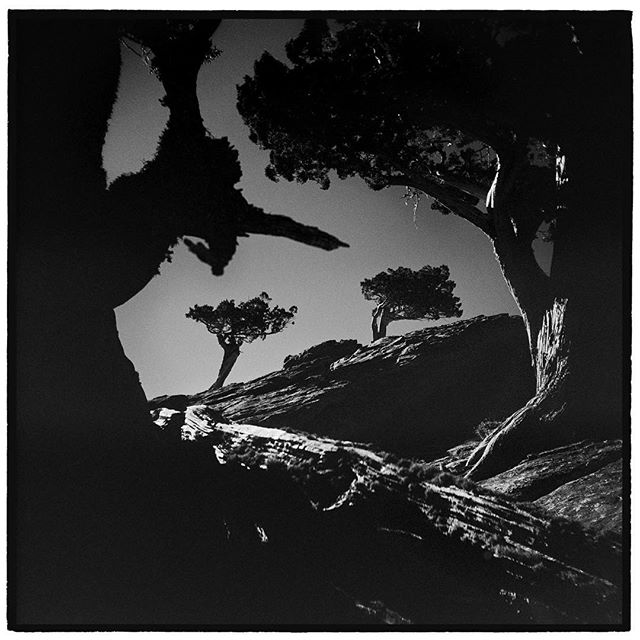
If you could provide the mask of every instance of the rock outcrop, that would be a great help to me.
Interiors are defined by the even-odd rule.
[[[473,435],[473,428],[485,418],[502,419],[526,402],[534,392],[534,381],[522,319],[505,315],[482,317],[419,330],[400,336],[386,337],[338,359],[340,349],[351,351],[358,345],[333,342],[332,349],[320,345],[286,361],[285,368],[243,384],[232,384],[215,391],[207,391],[187,398],[161,397],[150,402],[151,409],[163,406],[182,409],[191,404],[205,404],[223,412],[232,421],[275,427],[290,427],[333,438],[373,442],[386,450],[405,455],[432,458]]]
[[[283,369],[289,369],[295,366],[299,366],[304,365],[306,369],[317,368],[319,372],[323,371],[326,365],[330,365],[341,358],[348,357],[358,350],[363,346],[355,340],[343,340],[339,341],[329,340],[309,348],[299,354],[287,356],[284,360],[283,365]]]
[[[598,470],[562,485],[550,493],[539,498],[534,503],[549,512],[576,522],[601,533],[611,533],[618,538],[622,535],[623,524],[622,517],[623,461],[622,457],[600,468]]]
[[[216,495],[216,511],[223,520],[226,538],[218,552],[233,559],[233,573],[248,562],[264,567],[268,595],[260,594],[261,611],[274,610],[274,624],[320,623],[364,627],[394,624],[452,628],[486,624],[597,626],[623,629],[622,478],[626,469],[621,441],[581,442],[532,455],[506,471],[477,483],[463,478],[469,454],[498,420],[525,402],[533,390],[523,325],[516,317],[479,318],[383,339],[365,347],[330,341],[287,359],[284,369],[249,382],[191,396],[164,396],[149,403],[163,439],[191,447],[189,461],[197,449],[201,478],[216,477],[202,494]],[[250,569],[252,585],[263,584]]]
[[[223,467],[243,469],[258,476],[257,483],[264,486],[278,477],[294,482],[303,492],[301,503],[313,507],[304,524],[292,533],[279,505],[242,501],[236,521],[228,523],[229,538],[245,535],[233,531],[253,531],[253,537],[286,553],[292,534],[298,550],[325,588],[329,584],[372,624],[462,625],[493,624],[615,624],[621,620],[622,587],[621,548],[617,536],[588,529],[535,505],[509,500],[495,492],[445,472],[443,463],[425,463],[402,459],[359,443],[335,440],[279,428],[221,423],[206,405],[191,406],[184,412],[162,408],[155,411],[157,425],[180,430],[183,439],[201,444]],[[614,450],[612,442],[590,448],[598,460],[598,452]],[[557,489],[546,497],[569,503],[568,494],[552,497]],[[545,455],[557,461],[564,455],[559,450]],[[585,445],[582,457],[584,462],[590,449]]]
[[[478,483],[479,487],[513,501],[540,507],[550,515],[567,519],[579,524],[597,534],[612,534],[619,541],[623,528],[623,443],[619,439],[594,442],[585,441],[527,456],[523,461],[510,469]],[[467,470],[467,459],[475,444],[470,442],[451,449],[449,455],[432,462],[457,475]]]

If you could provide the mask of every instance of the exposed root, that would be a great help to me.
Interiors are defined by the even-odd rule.
[[[508,469],[532,453],[574,442],[577,436],[576,425],[568,420],[567,401],[569,397],[567,386],[569,375],[569,343],[566,337],[564,323],[567,300],[556,300],[552,308],[546,313],[538,336],[536,356],[537,393],[527,404],[509,417],[501,427],[486,437],[470,456],[466,467],[471,467],[466,476],[476,480],[482,480]]]

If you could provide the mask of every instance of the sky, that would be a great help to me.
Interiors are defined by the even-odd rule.
[[[395,187],[373,192],[358,178],[334,181],[327,192],[315,184],[274,183],[263,175],[269,155],[248,140],[249,131],[236,110],[236,87],[253,69],[253,63],[265,50],[284,60],[284,44],[299,33],[303,21],[295,19],[265,20],[224,20],[212,39],[223,55],[201,69],[198,81],[200,106],[206,127],[216,136],[226,136],[239,151],[243,174],[240,185],[247,200],[269,212],[286,215],[334,234],[351,246],[328,252],[281,238],[258,236],[240,239],[236,254],[222,276],[217,277],[181,244],[175,249],[173,261],[162,265],[161,272],[143,291],[116,310],[119,333],[127,355],[135,365],[148,399],[162,394],[195,393],[208,388],[216,378],[223,350],[204,326],[184,317],[193,304],[216,305],[224,299],[246,300],[266,290],[276,305],[299,308],[295,323],[280,334],[242,346],[239,359],[226,382],[246,381],[280,368],[285,357],[329,339],[355,339],[362,343],[370,342],[371,303],[363,299],[359,282],[389,268],[448,264],[464,311],[462,318],[501,313],[519,313],[499,269],[489,240],[475,227],[453,215],[444,216],[430,209],[427,199],[421,200],[414,218],[413,207],[405,205],[403,188]],[[134,54],[123,47],[123,64],[118,96],[104,149],[104,165],[110,181],[123,173],[139,171],[143,161],[152,158],[168,114],[158,101],[164,95],[160,83]],[[395,335],[439,323],[427,321],[403,321],[390,324],[388,334]]]

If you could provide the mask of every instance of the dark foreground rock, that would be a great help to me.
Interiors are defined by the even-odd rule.
[[[500,315],[473,319],[424,329],[399,336],[384,338],[361,348],[352,341],[323,343],[295,357],[289,357],[283,369],[246,383],[230,385],[214,392],[208,391],[186,398],[164,396],[151,401],[150,408],[167,407],[182,409],[191,404],[206,404],[222,412],[229,420],[267,426],[290,427],[334,438],[372,442],[384,449],[405,455],[434,457],[471,436],[475,426],[485,418],[503,419],[525,403],[535,391],[524,326],[520,318]],[[337,359],[344,351],[352,354]]]
[[[566,483],[588,475],[615,461],[619,461],[622,456],[622,445],[618,439],[600,442],[582,442],[529,456],[516,466],[508,470],[480,483],[484,487],[518,501],[534,501]]]
[[[608,440],[596,442],[584,441],[527,456],[524,460],[510,469],[478,483],[479,487],[515,502],[526,503],[542,508],[549,514],[570,520],[599,534],[612,533],[619,540],[623,527],[622,496],[623,484],[623,445],[621,440]],[[468,456],[477,443],[469,442],[450,449],[447,456],[432,462],[455,474],[465,474]]]
[[[275,624],[309,622],[306,600],[316,590],[329,624],[365,625],[396,624],[463,626],[489,624],[550,625],[614,625],[622,623],[622,574],[620,541],[614,533],[586,528],[529,503],[519,503],[446,472],[444,464],[405,460],[356,442],[339,441],[285,429],[222,423],[207,405],[191,406],[184,412],[166,409],[155,410],[156,424],[175,431],[230,474],[245,474],[253,483],[229,482],[226,505],[218,508],[224,515],[230,554],[246,552],[270,557],[269,566],[279,566],[283,579],[291,572],[305,589],[284,619],[274,619]],[[280,579],[266,577],[265,590]],[[603,443],[592,451],[603,451],[610,446]]]
[[[621,535],[623,527],[622,516],[622,504],[623,500],[622,487],[623,462],[620,458],[594,472],[560,486],[550,493],[533,502],[549,512],[577,522],[596,531],[609,532],[617,536]]]
[[[464,478],[468,456],[483,436],[528,399],[533,390],[523,325],[516,317],[479,318],[383,339],[367,346],[330,341],[288,359],[283,369],[252,381],[193,396],[164,396],[149,403],[161,438],[182,456],[177,468],[184,470],[197,462],[199,503],[218,533],[211,551],[211,573],[223,595],[212,597],[207,620],[248,626],[327,625],[351,629],[393,624],[454,629],[493,625],[623,628],[624,560],[621,537],[623,453],[621,441],[581,442],[529,456],[510,469],[476,484]],[[203,557],[201,535],[188,534],[197,555]]]

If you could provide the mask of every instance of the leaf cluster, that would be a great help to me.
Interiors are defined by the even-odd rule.
[[[444,317],[461,317],[462,311],[460,299],[452,294],[456,283],[449,278],[450,272],[446,265],[435,267],[427,265],[415,271],[406,267],[400,267],[396,269],[389,269],[361,282],[361,288],[365,299],[374,301],[378,304],[384,304],[391,319],[396,320],[438,319]]]
[[[425,114],[427,102],[418,87],[422,84],[404,64],[415,56],[415,25],[402,21],[349,23],[333,34],[324,20],[307,21],[301,34],[286,46],[291,65],[287,66],[267,53],[256,63],[254,78],[246,77],[239,89],[239,111],[250,128],[250,138],[270,152],[270,163],[266,169],[268,178],[302,182],[317,181],[325,190],[330,184],[329,173],[334,169],[340,179],[359,174],[373,189],[384,188],[392,177],[409,173],[436,174],[440,172],[459,171],[489,186],[496,158],[487,145],[477,142],[477,137]],[[435,55],[433,44],[428,50]]]
[[[518,141],[525,144],[532,139],[549,151],[543,178],[547,189],[554,188],[553,156],[572,104],[567,95],[578,95],[587,80],[580,71],[581,43],[577,41],[585,26],[558,18],[541,21],[522,19],[506,21],[498,17],[442,19],[429,16],[410,20],[307,21],[300,35],[287,44],[288,65],[265,53],[256,63],[253,77],[246,77],[238,89],[238,110],[249,127],[251,140],[270,153],[266,177],[300,182],[315,181],[326,190],[333,170],[340,179],[359,175],[374,190],[393,184],[415,185],[420,177],[460,185],[470,193],[487,192],[495,174],[497,153]],[[448,214],[448,208],[437,201],[432,208]]]
[[[367,154],[380,152],[380,141],[406,143],[424,131],[406,120],[416,103],[402,105],[402,99],[419,86],[417,79],[410,80],[403,66],[416,32],[406,21],[352,22],[333,32],[325,21],[307,21],[300,35],[287,45],[287,53],[292,65],[287,66],[266,53],[256,64],[254,78],[247,77],[239,90],[239,109],[251,129],[253,137],[273,150],[291,115],[295,118],[288,132],[291,144],[301,150],[309,137],[305,133],[311,122],[329,126],[329,137],[312,146],[318,151],[322,150],[338,171],[345,160],[345,137],[355,144],[351,158],[354,164],[371,164]],[[268,121],[279,106],[287,111],[270,127]],[[306,123],[295,112],[302,105],[312,112],[304,112]],[[280,148],[273,157],[287,170]]]
[[[258,296],[238,304],[233,300],[224,300],[215,308],[209,305],[196,305],[189,310],[185,317],[204,324],[209,332],[224,338],[231,338],[236,344],[249,343],[259,338],[264,340],[266,336],[281,332],[287,325],[294,324],[293,319],[298,310],[294,305],[288,309],[277,306],[270,307],[271,298],[265,291]]]

